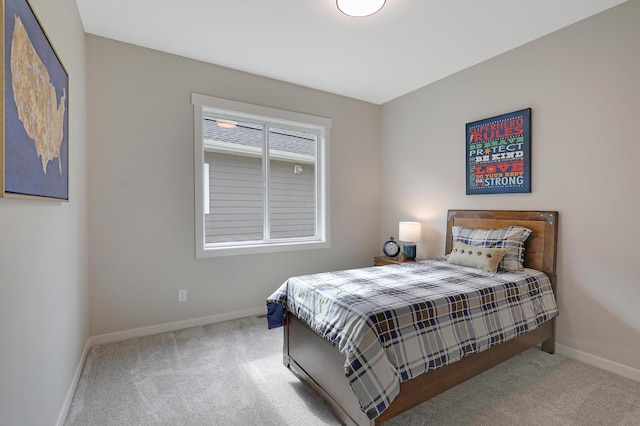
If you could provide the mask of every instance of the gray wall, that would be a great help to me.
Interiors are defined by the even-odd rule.
[[[378,250],[380,183],[380,110],[378,106],[98,37],[87,36],[89,112],[89,202],[91,309],[91,334],[95,335],[263,307],[267,296],[290,276],[329,270],[371,265]],[[333,119],[329,152],[331,249],[201,259],[195,260],[194,234],[193,110],[190,99],[192,92]],[[188,289],[188,302],[177,304],[177,289]]]
[[[271,196],[270,200],[271,238],[311,237],[315,235],[316,215],[316,189],[315,168],[313,164],[296,163],[304,168],[302,173],[294,174],[294,162],[270,160],[270,167],[271,177],[270,186]]]
[[[560,316],[558,320],[558,342],[576,357],[586,354],[592,362],[598,357],[636,369],[636,377],[640,372],[640,289],[637,273],[638,212],[640,208],[637,163],[640,153],[637,133],[640,114],[640,24],[640,1],[633,0],[619,6],[385,104],[382,109],[382,223],[380,241],[394,233],[400,220],[418,220],[424,223],[423,239],[418,248],[418,256],[444,255],[444,234],[447,209],[550,209],[560,211],[558,268]],[[532,194],[465,196],[465,123],[527,107],[532,107]]]
[[[262,158],[216,153],[204,151],[204,162],[210,165],[209,189],[210,199],[210,213],[205,216],[205,243],[213,243],[235,241],[254,241],[263,239],[263,191]],[[271,187],[270,202],[270,229],[272,238],[308,237],[315,235],[315,207],[316,203],[315,180],[315,168],[313,164],[304,164],[302,173],[294,175],[294,162],[270,160]]]
[[[0,199],[0,425],[55,425],[69,392],[89,334],[88,315],[88,264],[86,160],[86,80],[85,35],[74,0],[29,0],[69,74],[69,203]]]

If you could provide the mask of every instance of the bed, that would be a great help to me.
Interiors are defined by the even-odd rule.
[[[555,340],[555,314],[538,318],[534,327],[520,328],[516,336],[503,339],[487,348],[480,348],[478,352],[462,353],[459,360],[432,368],[425,367],[426,372],[400,378],[397,391],[392,393],[377,412],[363,412],[362,391],[357,397],[352,378],[347,380],[347,373],[354,375],[348,367],[353,361],[344,355],[348,350],[348,343],[341,344],[326,338],[331,332],[321,336],[318,330],[311,329],[309,318],[294,309],[303,320],[285,308],[283,315],[284,330],[283,365],[293,370],[323,397],[345,425],[377,425],[409,409],[504,361],[533,346],[540,345],[542,350],[554,354]],[[554,211],[516,211],[450,210],[447,216],[446,253],[450,253],[454,247],[453,233],[462,227],[479,230],[491,230],[508,227],[524,227],[531,231],[524,244],[524,267],[543,272],[551,298],[556,292],[556,257],[558,213]],[[404,264],[395,269],[391,266],[363,269],[364,274],[380,274],[393,277]],[[420,273],[421,265],[414,265],[414,274]],[[389,268],[384,273],[378,268]]]

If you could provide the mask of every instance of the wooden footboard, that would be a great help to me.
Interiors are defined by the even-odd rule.
[[[469,355],[454,363],[423,374],[411,380],[401,383],[399,395],[385,411],[374,421],[368,419],[361,410],[359,403],[346,379],[344,371],[345,356],[314,332],[294,315],[287,313],[285,322],[284,361],[286,366],[294,370],[314,389],[322,396],[336,414],[347,425],[352,426],[378,425],[491,368],[529,348],[553,339],[553,323],[555,319],[548,321],[533,331],[479,353]]]
[[[336,414],[346,425],[371,426],[379,424],[489,369],[531,347],[541,345],[543,351],[554,353],[555,345],[555,319],[545,322],[535,330],[476,354],[471,354],[454,363],[423,374],[400,385],[400,394],[378,418],[372,421],[361,411],[358,400],[349,385],[344,372],[345,357],[329,343],[318,335],[291,313],[287,313],[285,318],[284,335],[284,364],[295,371],[326,400]],[[549,276],[555,293],[556,285],[556,258],[558,213],[549,211],[476,211],[452,210],[448,212],[446,251],[451,249],[451,227],[455,225],[487,229],[516,225],[525,226],[533,231],[525,246],[525,266],[544,271]]]
[[[359,403],[346,378],[344,370],[345,357],[337,349],[332,346],[291,313],[287,313],[285,318],[284,361],[285,365],[292,369],[302,377],[311,387],[319,393],[345,425],[374,425],[361,410]]]

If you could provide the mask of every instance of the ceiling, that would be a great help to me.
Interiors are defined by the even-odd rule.
[[[365,18],[348,17],[339,12],[334,0],[77,0],[85,32],[113,39],[361,100],[381,104],[621,3],[625,0],[388,0],[380,12]]]

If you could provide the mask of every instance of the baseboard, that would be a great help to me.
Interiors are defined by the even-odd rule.
[[[640,370],[602,358],[559,344],[556,344],[556,352],[585,363],[619,375],[636,381],[640,382]]]
[[[266,315],[266,307],[259,307],[238,311],[202,317],[186,320],[127,330],[89,337],[89,346],[93,346],[108,343],[165,332],[172,331],[219,322],[231,320],[256,315]]]
[[[88,339],[84,347],[82,355],[79,361],[74,375],[65,399],[57,421],[55,426],[63,426],[67,416],[79,381],[90,346],[90,339]]]

